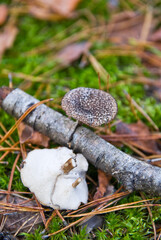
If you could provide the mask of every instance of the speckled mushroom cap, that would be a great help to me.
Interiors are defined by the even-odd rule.
[[[115,100],[110,94],[98,89],[96,89],[80,87],[72,90],[67,93],[62,100],[62,107],[63,109],[69,117],[73,117],[73,118],[86,124],[92,126],[98,126],[109,122],[115,118],[117,111],[117,104]]]

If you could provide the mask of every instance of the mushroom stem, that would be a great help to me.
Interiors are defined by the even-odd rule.
[[[74,188],[78,187],[76,186],[79,185],[79,184],[82,180],[80,177],[76,179],[76,180],[72,185],[73,189]]]
[[[64,173],[64,174],[68,174],[71,170],[77,166],[76,163],[75,159],[73,158],[71,158],[67,160],[62,166],[63,167],[61,167]]]

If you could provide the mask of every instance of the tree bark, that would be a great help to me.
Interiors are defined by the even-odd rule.
[[[34,110],[25,118],[25,122],[36,130],[47,136],[52,140],[57,143],[68,147],[70,146],[75,152],[79,152],[83,154],[86,159],[92,164],[96,167],[113,176],[129,191],[138,190],[146,192],[152,195],[161,196],[161,168],[151,165],[145,162],[141,161],[126,154],[121,151],[95,134],[95,133],[88,129],[84,127],[80,126],[75,122],[66,117],[61,114],[42,104]],[[15,117],[18,118],[32,105],[38,102],[38,100],[27,94],[19,89],[12,90],[7,96],[2,94],[3,91],[1,87],[0,92],[0,99],[4,98],[0,103],[2,107],[6,112]]]

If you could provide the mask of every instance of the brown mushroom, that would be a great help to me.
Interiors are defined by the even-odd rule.
[[[73,118],[88,125],[93,127],[101,125],[105,123],[107,123],[114,119],[116,115],[117,111],[117,104],[114,98],[108,93],[98,89],[94,89],[90,88],[81,87],[72,90],[67,93],[62,100],[62,107],[68,116]]]

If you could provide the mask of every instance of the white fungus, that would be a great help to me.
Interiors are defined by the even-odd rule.
[[[74,210],[78,208],[81,203],[87,203],[88,195],[88,191],[87,184],[85,180],[85,174],[88,168],[88,164],[87,161],[82,154],[76,154],[71,150],[65,147],[60,147],[56,149],[44,149],[34,150],[29,153],[27,157],[24,161],[24,165],[21,171],[21,178],[24,185],[30,189],[30,191],[34,193],[39,201],[44,205],[50,206],[55,209],[69,209]]]

